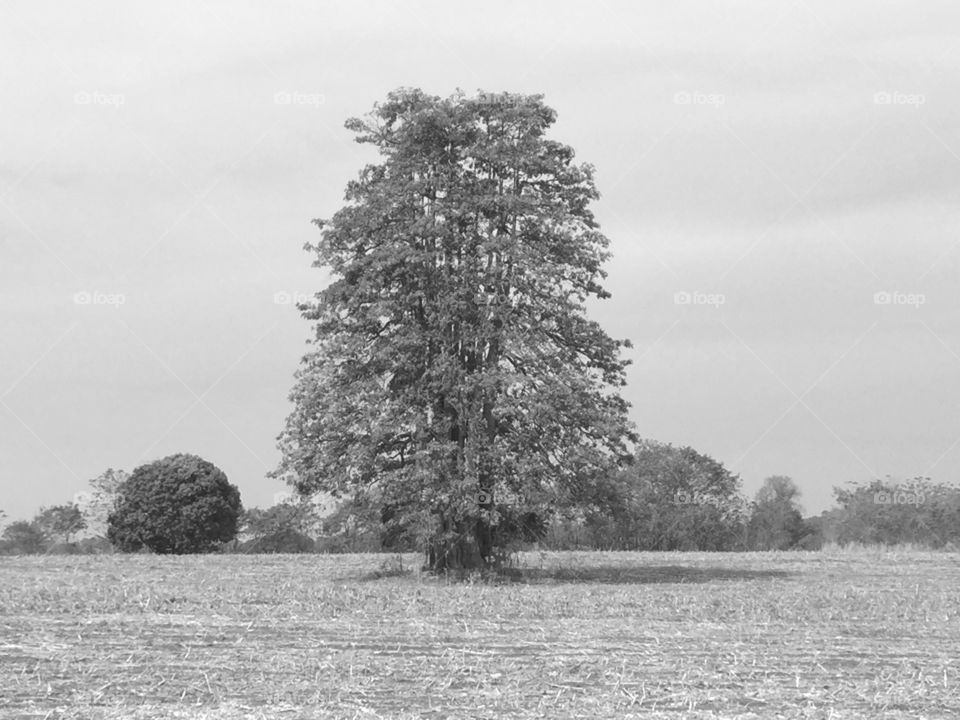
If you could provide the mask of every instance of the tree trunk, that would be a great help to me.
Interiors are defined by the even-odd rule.
[[[479,518],[473,527],[459,533],[452,539],[441,536],[428,542],[426,552],[424,570],[439,573],[450,571],[472,570],[485,568],[490,564],[493,541],[491,528]]]

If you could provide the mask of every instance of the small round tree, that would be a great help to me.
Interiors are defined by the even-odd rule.
[[[108,538],[115,547],[126,552],[134,552],[145,547],[157,553],[168,554],[198,553],[211,551],[219,544],[235,539],[242,510],[239,489],[228,482],[226,475],[213,464],[194,455],[176,454],[137,468],[120,487],[115,507],[108,517]]]

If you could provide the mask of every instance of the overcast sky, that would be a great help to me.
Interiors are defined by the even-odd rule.
[[[373,155],[342,126],[400,85],[447,97],[457,89],[541,93],[560,116],[552,134],[597,168],[597,217],[612,243],[607,299],[592,310],[611,335],[634,341],[627,396],[640,436],[695,447],[740,474],[751,496],[767,475],[788,474],[801,486],[806,512],[820,512],[832,502],[832,486],[886,475],[956,481],[960,467],[960,260],[957,193],[960,176],[960,6],[950,2],[787,2],[501,3],[55,3],[26,1],[4,3],[0,34],[0,506],[13,518],[28,518],[41,506],[68,501],[107,467],[130,469],[173,452],[194,452],[216,464],[240,487],[245,506],[268,505],[284,487],[264,477],[279,461],[274,441],[290,408],[287,397],[311,328],[286,301],[318,291],[327,279],[302,246],[318,237],[310,219],[330,216],[342,205],[344,186]]]

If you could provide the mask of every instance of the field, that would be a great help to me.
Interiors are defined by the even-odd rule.
[[[523,554],[524,576],[504,583],[447,581],[418,573],[416,556],[403,556],[403,569],[389,556],[133,556],[0,558],[0,718],[535,718],[960,718],[960,555],[916,552],[834,551],[822,553],[704,554],[591,553]]]

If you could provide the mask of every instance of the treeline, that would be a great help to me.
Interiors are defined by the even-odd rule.
[[[715,460],[688,447],[679,447],[648,440],[640,443],[631,464],[613,476],[591,486],[591,493],[574,509],[534,512],[492,499],[502,525],[514,539],[513,549],[673,551],[817,550],[826,543],[880,545],[910,544],[937,549],[960,547],[960,488],[919,477],[899,484],[889,478],[834,489],[835,507],[818,516],[803,518],[798,487],[788,476],[770,476],[751,500],[741,493],[741,479]],[[331,511],[310,500],[288,500],[265,509],[240,507],[239,496],[223,477],[224,492],[233,493],[230,526],[196,545],[179,543],[177,527],[162,518],[182,519],[182,509],[173,504],[157,518],[152,537],[166,536],[179,553],[204,551],[270,553],[415,551],[418,547],[418,528],[402,525],[393,509],[359,496],[341,502]],[[110,470],[91,481],[89,491],[79,493],[71,503],[42,508],[32,520],[6,523],[0,536],[0,554],[95,553],[156,549],[157,543],[142,542],[141,520],[128,521],[125,514],[136,510],[135,483],[127,472]],[[155,510],[157,502],[154,490],[162,479],[152,465],[136,470]],[[174,456],[153,465],[204,467],[207,474],[218,470],[191,456]],[[184,494],[170,490],[171,499]],[[209,527],[209,517],[197,526]]]
[[[647,439],[638,446],[632,465],[597,486],[590,500],[574,511],[546,517],[535,513],[513,514],[510,506],[499,508],[505,522],[515,527],[516,548],[539,548],[555,550],[715,551],[819,550],[824,544],[913,545],[935,549],[960,548],[960,488],[919,477],[900,484],[890,478],[834,489],[835,507],[818,516],[803,518],[798,487],[789,476],[769,476],[751,500],[741,493],[741,480],[717,461],[689,447],[677,447]],[[407,551],[416,549],[416,529],[392,525],[390,510],[355,498],[341,504],[335,513],[319,522],[320,533],[313,549],[323,552],[373,552],[381,550]]]
[[[882,481],[877,480],[834,490],[837,507],[805,522],[827,542],[843,545],[851,544],[884,545],[907,543],[939,549],[943,548],[960,549],[960,490],[954,485],[933,482],[929,477],[917,477],[899,484],[889,477]]]
[[[934,482],[928,477],[917,477],[900,484],[890,477],[834,488],[835,507],[818,516],[803,518],[799,489],[788,476],[769,476],[751,501],[740,493],[740,479],[716,461],[688,447],[679,448],[647,440],[637,450],[634,464],[611,479],[607,499],[570,518],[554,520],[544,538],[544,544],[555,549],[755,551],[778,550],[817,550],[825,544],[897,545],[908,544],[935,549],[960,548],[960,487]]]

